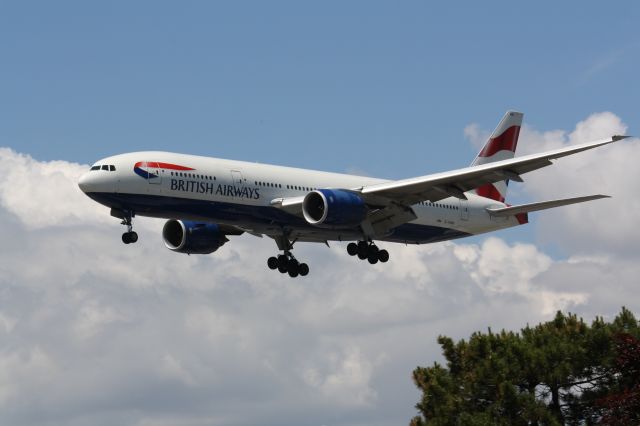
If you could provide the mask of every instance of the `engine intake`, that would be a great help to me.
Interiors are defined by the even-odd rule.
[[[194,254],[209,254],[215,251],[228,241],[225,235],[217,224],[201,223],[171,219],[166,222],[163,228],[162,234],[165,245],[170,250],[181,253]]]
[[[359,225],[366,217],[368,210],[363,199],[356,192],[339,189],[321,189],[310,192],[306,195],[303,201],[302,208],[304,217],[307,222],[313,225],[327,227],[347,227]]]

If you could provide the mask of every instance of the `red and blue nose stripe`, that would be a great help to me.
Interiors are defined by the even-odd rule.
[[[145,179],[150,179],[157,178],[157,175],[148,171],[147,169],[164,169],[180,171],[189,171],[196,170],[193,168],[169,163],[159,162],[153,162],[143,161],[135,163],[133,169],[135,173]]]

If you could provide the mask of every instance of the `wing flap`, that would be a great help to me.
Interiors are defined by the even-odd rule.
[[[592,195],[588,196],[578,197],[563,199],[553,200],[508,207],[502,208],[488,208],[486,209],[491,215],[500,217],[509,216],[554,208],[568,205],[590,201],[605,198],[610,198],[610,196],[604,195]]]

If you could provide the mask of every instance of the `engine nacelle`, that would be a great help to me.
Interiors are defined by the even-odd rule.
[[[175,252],[191,254],[209,254],[215,251],[228,241],[224,233],[221,232],[219,226],[215,224],[201,223],[171,219],[166,222],[163,228],[162,234],[166,247]]]
[[[338,189],[320,189],[308,193],[304,198],[302,206],[303,214],[307,222],[313,225],[324,227],[347,227],[359,225],[366,217],[368,210],[363,199],[356,193],[351,191]]]

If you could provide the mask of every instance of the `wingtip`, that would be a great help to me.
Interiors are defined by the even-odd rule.
[[[632,137],[629,135],[613,135],[612,138],[613,141],[617,141]]]

